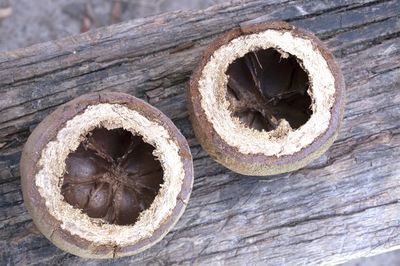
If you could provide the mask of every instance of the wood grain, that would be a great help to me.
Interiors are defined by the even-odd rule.
[[[67,38],[0,54],[0,265],[46,264],[87,265],[162,265],[166,264],[293,265],[335,264],[359,257],[372,255],[400,248],[400,1],[269,1],[254,0],[229,3],[196,12],[175,12],[128,22]],[[108,90],[126,92],[144,99],[161,110],[175,122],[190,143],[195,165],[195,180],[194,189],[188,208],[176,226],[159,244],[136,256],[114,260],[97,261],[79,258],[57,249],[37,231],[23,205],[19,176],[19,162],[22,146],[32,130],[43,118],[61,104],[85,92]],[[189,77],[206,45],[218,35],[236,26],[276,19],[281,19],[315,32],[334,53],[343,70],[347,86],[347,105],[344,124],[338,139],[326,154],[304,169],[288,174],[270,177],[246,177],[233,173],[211,160],[196,142],[187,115],[185,91]]]

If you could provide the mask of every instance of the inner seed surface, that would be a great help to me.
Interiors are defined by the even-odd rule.
[[[61,193],[66,201],[74,207],[80,209],[89,216],[93,218],[101,218],[110,223],[120,225],[131,225],[135,223],[141,212],[149,208],[157,194],[163,181],[163,171],[160,163],[152,154],[154,147],[144,142],[141,136],[135,136],[130,132],[121,128],[110,130],[103,128],[97,128],[87,134],[84,140],[75,151],[69,154],[66,161],[66,171],[61,189]]]
[[[228,76],[227,92],[226,97],[230,104],[229,108],[233,116],[238,118],[246,126],[258,130],[272,131],[277,128],[281,119],[285,119],[290,125],[292,129],[297,129],[308,121],[312,113],[310,106],[312,101],[307,92],[309,85],[309,81],[308,76],[297,59],[293,55],[284,56],[279,52],[272,48],[264,50],[259,50],[255,52],[249,52],[243,57],[236,59],[228,68],[226,72]]]

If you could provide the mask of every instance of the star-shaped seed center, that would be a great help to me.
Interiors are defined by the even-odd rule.
[[[292,129],[296,129],[307,122],[312,113],[310,108],[311,102],[311,98],[307,92],[309,85],[308,75],[302,67],[298,59],[289,54],[285,59],[277,50],[270,48],[270,49],[247,53],[244,57],[236,59],[228,68],[226,72],[228,76],[227,94],[226,97],[230,104],[230,108],[232,115],[238,118],[245,126],[258,130],[270,131],[277,128],[282,119],[286,120],[290,125]]]
[[[142,211],[148,209],[156,196],[163,181],[163,171],[160,163],[153,155],[154,147],[144,142],[140,136],[134,136],[128,131],[121,129],[108,130],[104,128],[97,128],[87,135],[76,151],[70,153],[66,161],[66,171],[61,191],[66,201],[73,206],[80,209],[89,216],[93,218],[100,218],[110,223],[121,225],[129,225],[134,223]]]

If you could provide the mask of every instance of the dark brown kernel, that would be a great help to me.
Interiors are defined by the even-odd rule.
[[[249,127],[258,130],[270,131],[277,128],[280,119],[285,119],[294,130],[305,124],[312,114],[310,107],[311,103],[311,98],[307,92],[309,85],[308,75],[303,69],[298,59],[291,55],[285,58],[276,50],[271,48],[269,49],[256,51],[247,53],[244,57],[239,58],[230,64],[226,73],[229,76],[228,81],[226,97],[230,104],[230,109],[233,116],[238,117],[240,121]]]
[[[70,153],[66,161],[66,171],[61,192],[67,202],[73,206],[80,209],[89,216],[93,218],[101,218],[112,224],[125,225],[134,224],[141,212],[149,208],[158,192],[163,181],[163,171],[160,163],[152,154],[154,147],[144,142],[142,138],[120,128],[111,130],[103,128],[97,128],[87,134],[84,140],[74,152]]]

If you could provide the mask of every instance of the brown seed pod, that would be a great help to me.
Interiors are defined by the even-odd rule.
[[[188,93],[189,113],[196,136],[203,147],[215,160],[232,170],[245,175],[272,175],[295,170],[304,166],[327,150],[336,138],[343,115],[344,99],[344,80],[340,70],[331,54],[315,36],[304,30],[296,28],[284,22],[271,22],[235,29],[225,34],[209,45],[191,79]]]
[[[36,225],[43,234],[58,247],[78,256],[94,258],[111,258],[136,254],[153,245],[163,238],[179,219],[185,208],[191,192],[193,181],[193,168],[192,159],[188,145],[185,139],[171,121],[162,113],[141,100],[127,94],[110,92],[89,94],[77,98],[61,106],[38,125],[29,138],[23,150],[20,166],[21,170],[22,188],[25,204]]]

